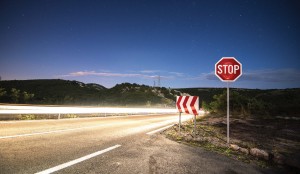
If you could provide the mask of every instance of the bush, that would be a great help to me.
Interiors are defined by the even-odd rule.
[[[36,118],[36,116],[32,114],[22,114],[17,117],[21,120],[35,120]]]
[[[77,115],[73,114],[67,114],[62,117],[64,118],[77,118]]]
[[[229,100],[230,98],[229,105],[230,113],[236,116],[246,116],[250,115],[252,110],[254,110],[258,107],[262,108],[258,111],[262,111],[265,107],[262,107],[265,105],[260,105],[255,99],[251,98],[250,99],[244,95],[241,95],[239,92],[235,91],[231,91],[229,95]],[[218,114],[225,114],[227,111],[227,93],[225,90],[222,94],[216,95],[214,95],[213,99],[215,100],[213,101],[208,105],[204,102],[204,107],[206,107],[210,112]],[[255,102],[257,103],[252,103]]]

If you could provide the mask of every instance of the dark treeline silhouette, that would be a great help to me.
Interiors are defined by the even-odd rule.
[[[226,113],[226,88],[189,88],[173,89],[162,87],[152,87],[144,85],[126,83],[118,84],[112,88],[108,89],[98,84],[86,84],[81,82],[56,79],[47,80],[22,80],[0,81],[0,103],[37,104],[91,105],[104,106],[146,106],[151,107],[155,106],[168,107],[175,107],[176,96],[189,94],[190,95],[199,96],[200,102],[200,106],[212,113],[221,114]],[[253,115],[264,116],[298,116],[300,112],[300,88],[288,89],[270,89],[266,90],[254,89],[250,89],[230,88],[230,109],[232,114],[243,116]]]
[[[180,95],[180,92],[162,87],[153,87],[142,85],[126,83],[118,84],[112,88],[108,89],[98,84],[85,84],[81,82],[56,79],[52,80],[22,80],[0,81],[0,102],[5,103],[16,103],[20,104],[24,103],[37,104],[65,104],[69,105],[73,104],[78,105],[87,105],[110,106],[125,106],[129,105],[144,106],[174,106],[176,95]]]

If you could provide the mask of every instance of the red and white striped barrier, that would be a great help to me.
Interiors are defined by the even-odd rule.
[[[188,114],[198,115],[199,111],[199,97],[197,96],[177,96],[176,107],[180,113],[184,112]]]

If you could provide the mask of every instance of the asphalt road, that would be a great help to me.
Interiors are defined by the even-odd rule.
[[[55,120],[29,121],[0,121],[0,174],[13,173],[80,173],[118,173],[122,174],[127,173],[248,173],[262,173],[266,172],[257,167],[234,160],[226,157],[200,148],[192,147],[168,140],[157,132],[155,130],[175,123],[179,120],[177,115],[150,115],[146,116],[109,117],[103,118],[90,118]]]

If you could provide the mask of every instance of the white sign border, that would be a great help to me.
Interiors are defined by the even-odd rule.
[[[215,65],[215,75],[223,82],[234,82],[238,79],[240,78],[243,73],[242,72],[242,63],[241,63],[234,57],[222,57]],[[241,71],[240,75],[235,78],[235,80],[224,80],[220,77],[219,76],[218,74],[217,76],[217,64],[224,59],[233,59],[240,64],[240,73]]]

